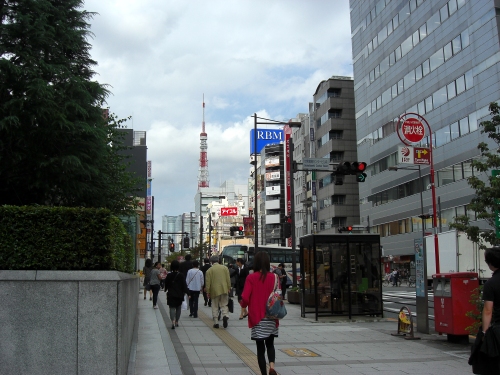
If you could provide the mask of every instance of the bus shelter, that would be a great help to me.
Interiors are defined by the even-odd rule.
[[[319,316],[346,316],[350,319],[354,316],[359,315],[382,316],[381,260],[380,236],[376,234],[352,234],[312,234],[300,238],[300,269],[302,298],[301,303],[301,316],[305,317],[309,314],[314,314],[317,321]]]

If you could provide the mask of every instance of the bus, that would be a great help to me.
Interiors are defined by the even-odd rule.
[[[280,263],[284,263],[284,268],[287,273],[287,287],[292,286],[292,269],[293,253],[291,247],[284,247],[273,245],[259,245],[258,250],[267,252],[270,258],[271,270],[272,272]],[[236,259],[241,258],[244,260],[248,267],[252,266],[255,253],[255,249],[253,245],[247,245],[236,244],[230,245],[224,247],[221,254],[221,263],[231,268],[235,267]],[[297,249],[295,253],[297,265],[299,262],[299,251]],[[297,280],[300,280],[299,270],[297,267]]]

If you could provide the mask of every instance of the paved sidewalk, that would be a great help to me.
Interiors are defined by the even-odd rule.
[[[384,319],[373,320],[361,316],[357,322],[341,322],[331,323],[332,318],[324,318],[324,322],[316,322],[311,318],[300,318],[300,306],[287,304],[288,315],[281,321],[279,337],[275,340],[277,373],[282,375],[311,374],[383,375],[401,374],[424,375],[463,375],[471,373],[471,368],[467,363],[470,346],[448,343],[445,336],[416,334],[422,340],[407,340],[389,335],[397,331],[397,322]],[[257,364],[255,343],[251,340],[247,320],[239,320],[239,306],[235,302],[235,313],[230,314],[229,328],[212,329],[211,308],[203,306],[203,300],[200,295],[199,319],[189,318],[187,311],[183,311],[178,327],[172,331],[164,292],[159,292],[160,309],[154,311],[151,301],[143,299],[142,293],[138,298],[139,310],[128,375],[169,374],[175,375],[260,374]]]

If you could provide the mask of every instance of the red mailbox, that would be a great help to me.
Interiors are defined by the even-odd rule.
[[[470,303],[471,295],[475,289],[479,286],[478,274],[473,272],[458,272],[456,273],[442,273],[433,275],[434,304],[435,326],[436,333],[447,333],[449,339],[450,335],[457,336],[467,336],[467,341],[469,332],[465,328],[473,324],[473,319],[466,316],[467,311],[472,311],[477,308]]]

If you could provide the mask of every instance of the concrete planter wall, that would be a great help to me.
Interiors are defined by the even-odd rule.
[[[5,373],[39,375],[77,374],[82,375],[108,374],[125,375],[127,371],[136,314],[139,289],[139,277],[115,271],[10,271],[0,270],[0,367]]]

